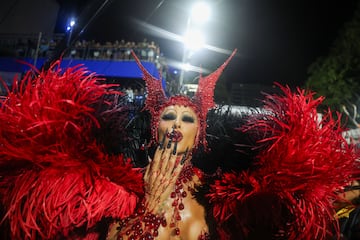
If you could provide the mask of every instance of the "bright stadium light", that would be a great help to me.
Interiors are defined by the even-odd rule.
[[[185,47],[191,50],[195,50],[199,49],[203,47],[205,43],[204,35],[200,31],[192,30],[187,33],[184,39],[184,41]]]
[[[75,20],[71,20],[70,23],[70,27],[73,27],[75,24]]]
[[[194,22],[201,23],[205,22],[209,20],[211,11],[210,8],[209,4],[208,4],[205,2],[196,2],[192,8],[191,13],[191,18]]]
[[[68,31],[67,42],[67,46],[71,45],[70,44],[73,30],[76,24],[76,22],[74,18],[71,18],[68,22],[68,24],[66,28],[67,33]]]
[[[197,1],[192,7],[189,15],[187,19],[186,29],[185,34],[183,38],[184,49],[183,50],[182,63],[186,63],[191,53],[202,48],[205,44],[205,38],[203,34],[200,30],[202,24],[208,20],[210,16],[210,6],[206,2],[202,1]],[[181,89],[184,79],[184,74],[185,72],[183,68],[180,73],[179,82],[179,86]]]
[[[74,18],[73,18],[69,19],[69,20],[66,27],[66,31],[72,31],[74,27],[76,24],[76,22]]]

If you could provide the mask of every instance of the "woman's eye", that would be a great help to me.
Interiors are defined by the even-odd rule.
[[[182,121],[192,123],[196,122],[195,121],[194,117],[190,116],[183,116],[182,119]]]
[[[167,114],[165,114],[160,118],[163,118],[161,119],[166,121],[171,120],[175,120],[176,119],[176,115],[171,113]]]

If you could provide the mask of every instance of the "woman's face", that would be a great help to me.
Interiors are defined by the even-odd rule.
[[[163,140],[165,135],[165,146],[166,146],[171,136],[173,136],[173,142],[177,142],[177,154],[185,153],[186,149],[190,150],[193,148],[199,128],[199,121],[197,116],[195,112],[191,108],[177,105],[172,105],[167,107],[166,107],[160,116],[159,126],[158,131],[159,141]]]

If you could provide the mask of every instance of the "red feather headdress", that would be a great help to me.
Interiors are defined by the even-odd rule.
[[[148,110],[152,116],[151,124],[152,128],[152,143],[158,140],[158,136],[157,129],[161,112],[165,108],[172,105],[178,105],[191,107],[198,116],[197,116],[200,122],[200,127],[195,146],[195,149],[199,144],[203,146],[205,150],[207,149],[206,132],[207,123],[206,125],[207,114],[210,109],[215,107],[214,98],[214,91],[216,83],[225,68],[236,53],[236,48],[230,56],[217,70],[205,77],[200,74],[198,89],[193,98],[178,95],[167,98],[161,85],[161,76],[158,80],[150,74],[141,63],[137,56],[133,52],[133,55],[143,74],[143,78],[146,85],[148,94],[145,103],[144,110]]]

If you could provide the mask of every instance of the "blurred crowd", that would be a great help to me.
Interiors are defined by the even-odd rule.
[[[79,40],[72,44],[71,45],[63,57],[64,58],[69,58],[89,60],[89,59],[100,60],[127,60],[132,59],[131,53],[131,49],[134,50],[137,55],[143,61],[147,61],[156,62],[160,56],[160,46],[153,41],[149,41],[145,38],[140,42],[120,40],[102,42],[93,40]],[[57,36],[53,37],[43,36],[38,38],[35,36],[13,36],[10,38],[2,38],[0,35],[0,56],[5,56],[9,55],[19,57],[28,57],[32,58],[37,57],[51,57],[56,48],[63,39],[63,37]]]
[[[102,42],[93,40],[77,40],[71,45],[62,57],[65,59],[102,60],[121,61],[132,60],[131,50],[133,50],[142,61],[149,61],[154,63],[159,72],[160,72],[165,83],[165,93],[170,96],[178,93],[178,75],[172,73],[169,68],[164,57],[161,53],[159,45],[153,41],[144,38],[141,42],[120,40]],[[34,34],[30,35],[26,34],[22,35],[0,35],[0,57],[5,56],[31,58],[47,58],[52,57],[54,52],[59,44],[64,41],[64,35],[38,35]],[[128,90],[126,85],[127,91],[122,91],[129,93],[128,102],[139,106],[143,104],[145,93],[141,86],[130,86]],[[6,91],[0,85],[0,95],[6,95]]]
[[[138,107],[142,107],[144,104],[147,96],[144,85],[139,88],[128,85],[129,86],[122,86],[121,92],[125,93],[126,101],[129,105],[132,105]]]
[[[100,59],[127,60],[132,59],[130,49],[134,50],[137,55],[141,60],[154,62],[159,58],[160,54],[160,47],[153,41],[148,42],[146,38],[140,42],[120,40],[120,41],[117,40],[113,42],[108,41],[103,44],[94,40],[90,41],[77,41],[74,45],[70,50],[67,56],[72,58],[87,59]]]

